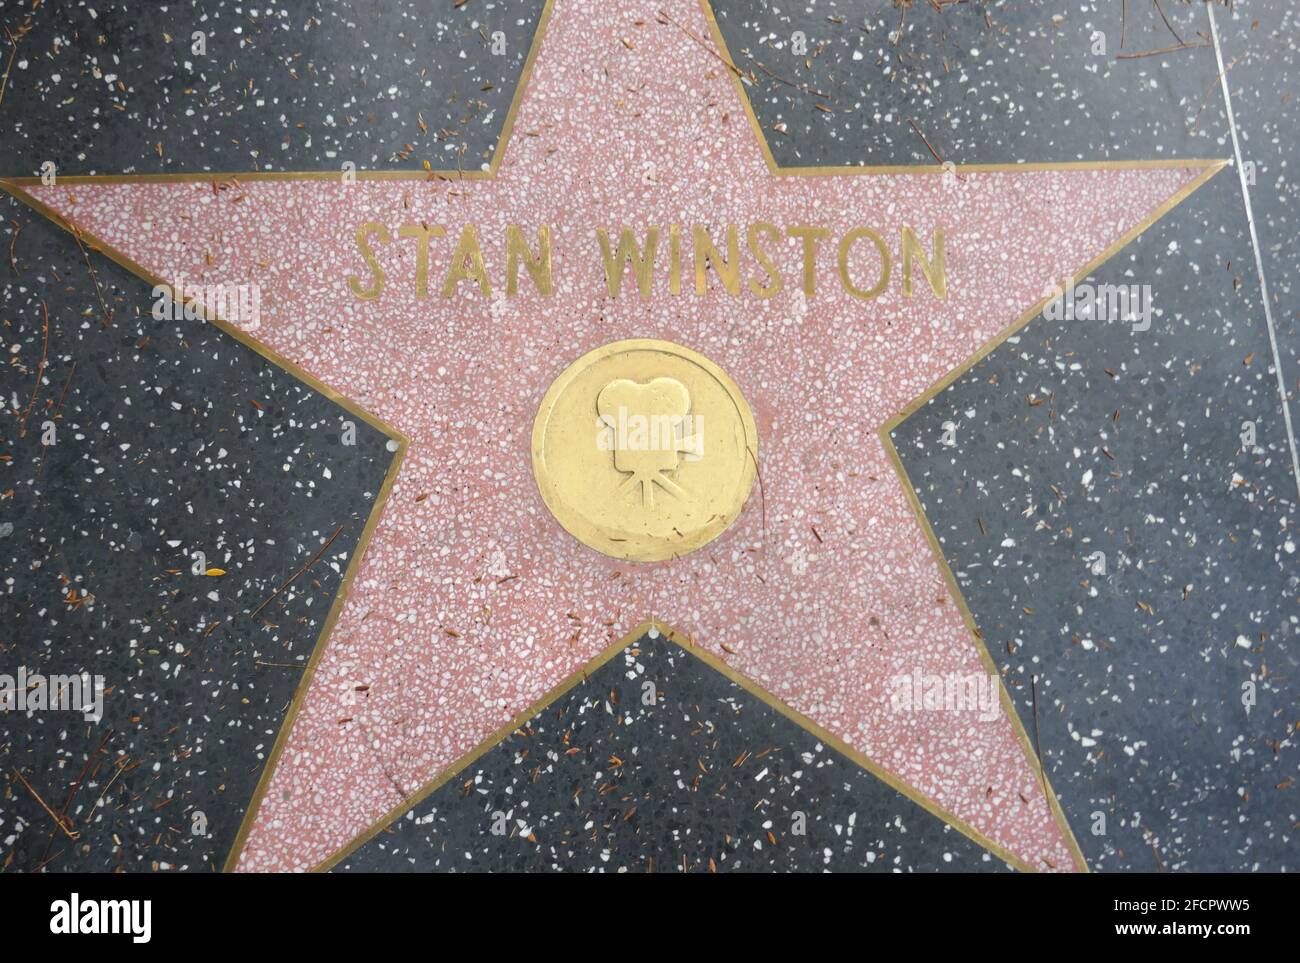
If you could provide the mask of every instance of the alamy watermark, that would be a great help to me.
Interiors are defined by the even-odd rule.
[[[259,285],[227,282],[199,284],[191,282],[179,275],[169,285],[161,284],[154,286],[151,293],[154,299],[151,314],[155,320],[202,320],[209,314],[251,330],[260,327],[261,294]]]
[[[70,711],[81,712],[86,721],[98,723],[102,718],[105,687],[105,677],[84,672],[70,675],[33,673],[29,674],[25,666],[20,666],[15,676],[0,672],[0,711],[36,712],[41,711]]]
[[[1105,284],[1075,283],[1068,278],[1064,286],[1056,284],[1049,285],[1042,294],[1049,299],[1043,313],[1046,319],[1056,321],[1094,320],[1119,322],[1130,324],[1134,333],[1148,331],[1151,326],[1153,314],[1153,300],[1151,284]]]
[[[49,926],[50,932],[57,935],[110,934],[130,935],[134,944],[148,943],[151,939],[151,900],[129,900],[83,899],[74,891],[68,900],[56,900],[50,904],[51,919]]]
[[[980,721],[988,722],[997,719],[1000,714],[999,682],[996,676],[980,673],[927,673],[918,665],[911,674],[894,676],[891,680],[891,707],[896,712],[940,711],[959,712],[976,712]]]
[[[649,415],[630,412],[626,406],[620,406],[615,412],[600,414],[595,421],[597,450],[621,452],[680,452],[685,460],[699,460],[704,455],[704,415],[680,414],[659,414]]]

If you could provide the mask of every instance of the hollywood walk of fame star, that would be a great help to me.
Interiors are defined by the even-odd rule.
[[[982,721],[977,710],[898,711],[891,681],[921,673],[967,677],[995,671],[894,457],[887,430],[1039,311],[1048,283],[1085,274],[1215,173],[1215,163],[1085,164],[1009,168],[817,170],[776,170],[715,27],[694,0],[616,5],[554,0],[488,176],[335,178],[317,176],[63,178],[54,186],[9,181],[7,188],[146,277],[257,284],[263,312],[252,336],[265,352],[400,438],[400,454],[273,751],[229,864],[246,871],[318,867],[452,773],[650,617],[686,644],[1012,864],[1033,870],[1084,866],[1013,710]],[[654,337],[690,347],[731,375],[752,407],[759,440],[761,485],[731,527],[699,551],[660,563],[618,561],[578,543],[545,508],[530,470],[530,429],[546,389],[573,360],[608,342]],[[706,293],[673,293],[662,269],[643,298],[629,272],[619,297],[610,296],[594,230],[656,226],[760,223],[823,226],[837,239],[864,225],[910,225],[922,239],[946,232],[946,298],[923,282],[907,297],[896,282],[868,300],[833,282],[834,241],[817,254],[815,297],[798,284],[803,242],[792,235],[774,250],[788,283],[771,298],[733,297],[712,277]],[[394,283],[364,299],[355,233],[366,224],[448,227],[434,249],[447,264],[463,224],[477,224],[488,272],[500,272],[510,226],[552,226],[552,294],[523,279],[515,296],[486,298],[472,277],[451,287]],[[376,245],[376,260],[390,279],[418,278],[417,244]]]

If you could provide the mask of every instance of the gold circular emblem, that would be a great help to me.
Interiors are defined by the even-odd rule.
[[[639,561],[657,561],[685,555],[717,537],[738,517],[750,493],[756,472],[758,437],[752,412],[737,386],[715,363],[689,348],[661,340],[639,339],[610,343],[579,358],[554,381],[541,402],[532,433],[532,469],[544,502],[563,527],[583,543],[611,557]]]

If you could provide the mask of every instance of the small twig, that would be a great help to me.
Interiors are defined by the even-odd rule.
[[[1036,675],[1031,675],[1031,689],[1032,717],[1034,726],[1035,752],[1037,757],[1041,784],[1045,800],[1050,812],[1051,808],[1051,801],[1047,783],[1041,750],[1036,689]]]
[[[117,767],[117,771],[101,792],[87,815],[86,822],[87,826],[93,817],[103,799],[113,784],[126,768],[127,766],[125,762]]]
[[[11,44],[11,53],[5,70],[2,78],[0,78],[0,103],[2,105],[9,78],[16,56],[19,39],[5,26],[4,31]]]
[[[74,841],[79,838],[79,833],[74,829],[70,829],[59,815],[55,813],[34,788],[26,779],[19,770],[13,769],[14,773],[46,812],[53,819],[60,829],[69,839]]]
[[[749,55],[751,61],[768,76],[774,80],[806,94],[828,100],[830,99],[830,95],[806,84],[797,83],[775,73],[760,61]]]
[[[1211,46],[1207,41],[1200,43],[1182,43],[1161,48],[1131,53],[1121,53],[1116,55],[1116,60],[1123,60],[1162,55],[1187,49],[1199,48]]]
[[[60,818],[70,822],[75,822],[67,816],[67,812],[73,800],[79,792],[90,769],[98,754],[103,751],[103,747],[111,736],[111,732],[96,750],[88,755],[79,776],[70,788],[69,794],[60,812]]]
[[[933,157],[942,166],[947,167],[947,162],[945,162],[932,145],[921,129],[913,119],[909,118],[909,123],[912,127],[914,131],[918,134]],[[960,174],[956,174],[954,170],[955,175],[960,181],[965,181],[965,176]]]
[[[942,166],[944,162],[942,158],[935,149],[917,124],[914,119],[909,118],[909,124],[922,140],[929,151],[936,161]]]
[[[765,491],[761,472],[752,448],[746,445],[746,449],[754,465],[760,491],[762,538],[762,542],[765,548],[766,542],[766,506]]]
[[[20,273],[16,257],[16,244],[18,237],[25,225],[16,220],[12,220],[13,231],[9,253],[9,257],[11,268],[15,276],[19,276]]]
[[[1144,835],[1147,842],[1152,851],[1158,873],[1165,873],[1165,868],[1161,859],[1154,837],[1149,830],[1144,830]]]
[[[1203,94],[1197,113],[1188,133],[1195,132],[1198,127],[1202,116],[1211,94],[1220,83],[1227,72],[1233,68],[1242,55],[1238,55],[1219,72]]]
[[[70,789],[69,794],[59,814],[59,819],[75,826],[75,821],[67,815],[69,807],[79,791],[99,754],[104,752],[104,747],[114,734],[110,731],[104,738],[100,745],[92,752],[88,754],[81,773]],[[52,847],[52,835],[43,854],[42,863],[49,857],[49,852]]]
[[[900,3],[900,17],[898,25],[893,35],[893,40],[890,42],[896,44],[902,40],[901,39],[907,13],[911,3]]]
[[[52,420],[58,420],[61,410],[63,404],[73,376],[76,370],[77,362],[74,361],[60,396],[54,412],[52,416]]]
[[[32,397],[24,413],[20,423],[19,437],[25,437],[27,430],[27,423],[39,393],[47,359],[49,335],[49,317],[46,302],[42,299],[41,303],[44,321],[43,322],[44,332],[43,347],[37,370],[36,378]]]
[[[341,532],[343,526],[340,525],[315,555],[297,572],[278,588],[251,613],[250,617],[255,618],[261,610],[282,592],[299,577],[315,564]]]
[[[69,224],[72,229],[72,234],[82,254],[94,285],[96,294],[103,316],[101,327],[106,328],[111,324],[113,314],[106,305],[97,273],[94,268],[86,248],[83,243],[78,229]]]
[[[1172,25],[1161,7],[1160,0],[1152,0],[1155,8],[1164,22],[1165,25],[1177,41],[1181,44],[1186,43]]]
[[[404,802],[410,798],[410,793],[406,791],[381,758],[379,761],[381,772],[402,801]],[[359,719],[355,721],[367,738],[373,741],[374,737],[372,732],[364,722]]]
[[[675,26],[701,47],[721,62],[738,77],[743,78],[743,72],[734,64],[690,30],[676,21],[661,9],[657,13],[661,23],[666,23]]]
[[[34,873],[38,873],[42,870],[51,862],[63,854],[66,851],[62,849],[51,855],[44,859],[39,863],[32,867],[31,872]]]

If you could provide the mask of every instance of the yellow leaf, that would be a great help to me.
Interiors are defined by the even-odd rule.
[[[215,567],[210,567],[203,574],[206,576],[216,577],[225,575],[226,571],[223,569]]]

